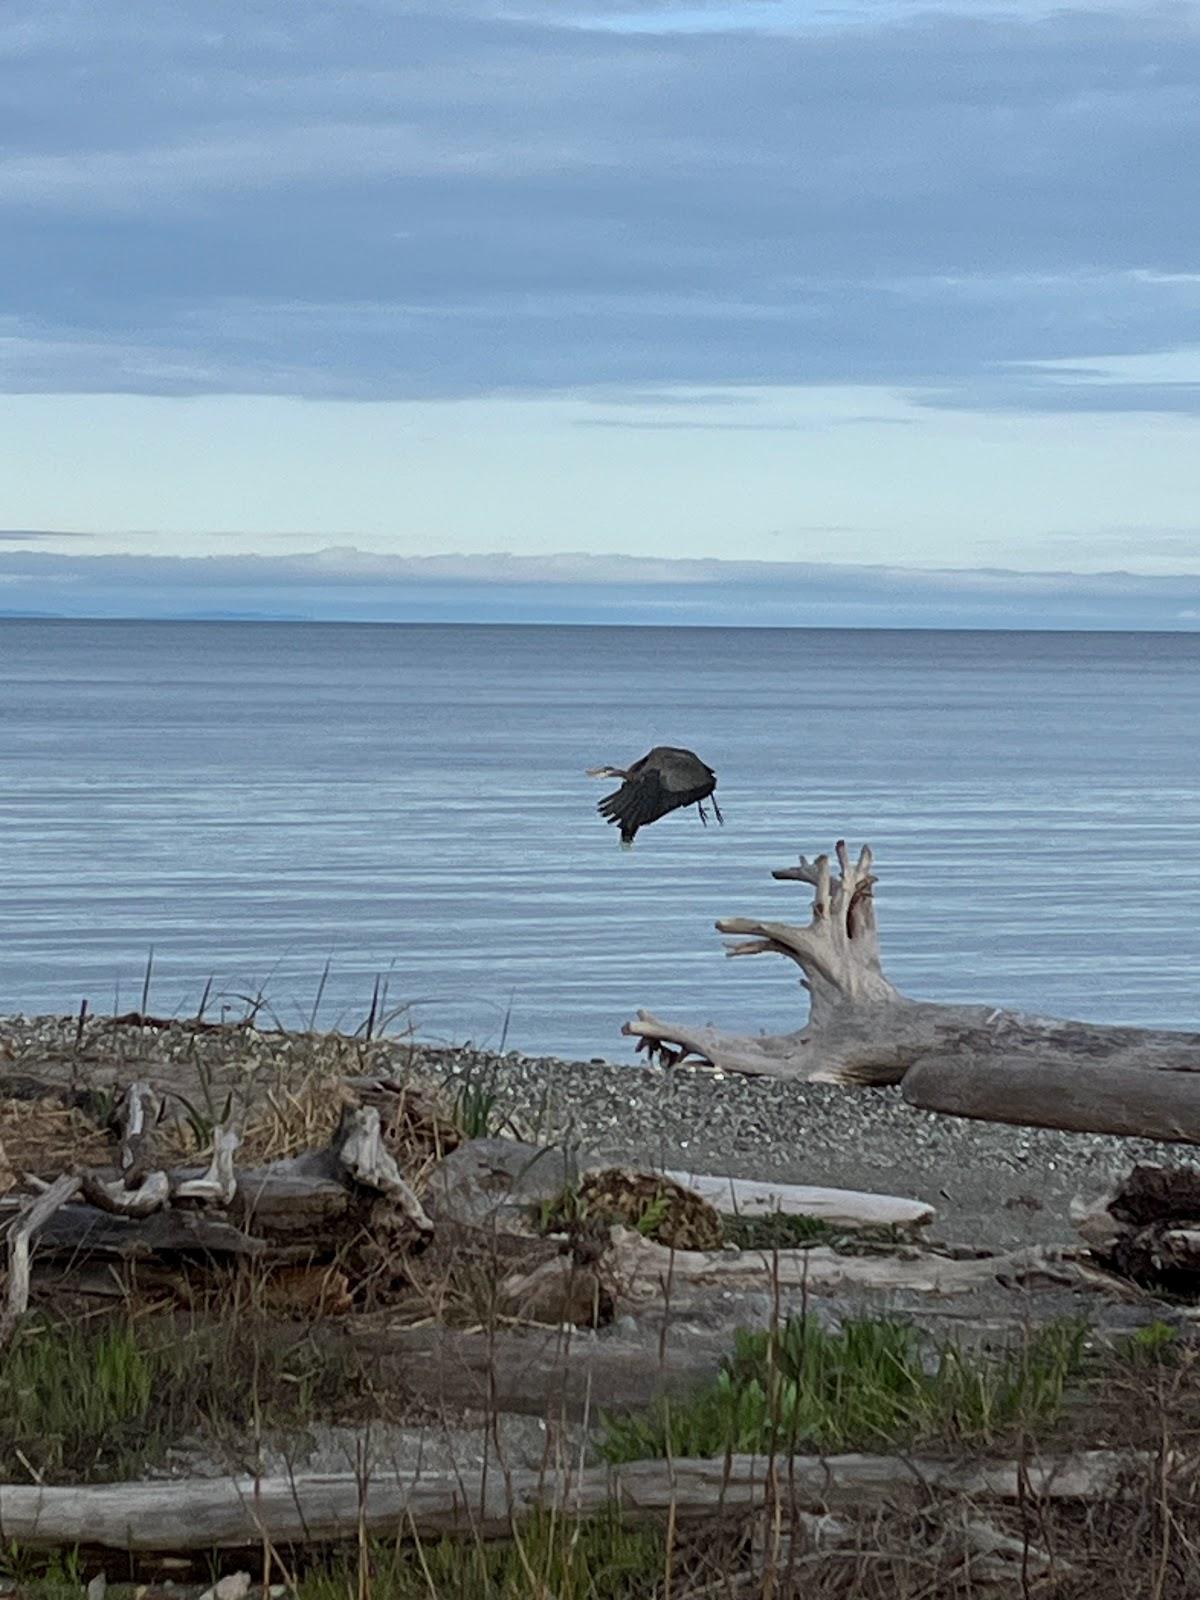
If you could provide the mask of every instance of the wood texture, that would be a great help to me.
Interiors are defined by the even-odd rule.
[[[774,1462],[746,1455],[716,1460],[645,1461],[614,1468],[507,1472],[496,1462],[485,1473],[378,1471],[365,1487],[355,1473],[252,1479],[162,1481],[79,1487],[0,1486],[0,1525],[5,1539],[32,1548],[89,1546],[141,1551],[185,1551],[305,1542],[400,1534],[504,1536],[521,1517],[546,1507],[580,1518],[614,1504],[631,1517],[672,1514],[682,1520],[780,1502],[806,1510],[891,1504],[927,1504],[932,1496],[961,1496],[976,1501],[1094,1500],[1119,1495],[1131,1474],[1151,1470],[1151,1459],[1130,1453],[1096,1451],[1034,1462],[965,1462],[863,1455],[782,1458]]]
[[[882,1086],[902,1084],[911,1103],[924,1109],[1005,1122],[1200,1143],[1200,1035],[1032,1016],[983,1005],[946,1005],[907,999],[883,975],[874,913],[872,856],[867,846],[853,862],[843,841],[838,841],[836,879],[827,856],[774,872],[774,878],[808,883],[815,891],[808,926],[751,918],[721,919],[716,929],[736,938],[729,955],[782,954],[800,966],[810,999],[808,1024],[792,1034],[743,1037],[641,1011],[622,1030],[668,1066],[692,1055],[724,1071],[809,1081]]]
[[[921,1227],[934,1219],[934,1208],[922,1201],[894,1196],[823,1187],[762,1182],[715,1175],[667,1171],[663,1176],[697,1193],[722,1213],[750,1216],[777,1214],[811,1216],[838,1226]]]

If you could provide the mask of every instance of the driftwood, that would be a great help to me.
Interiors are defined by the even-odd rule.
[[[237,1177],[234,1167],[234,1159],[240,1140],[235,1130],[221,1126],[215,1130],[213,1155],[208,1169],[198,1178],[177,1178],[171,1190],[172,1196],[177,1200],[202,1200],[225,1206],[230,1206],[237,1191]]]
[[[371,1325],[372,1319],[359,1319],[342,1330],[321,1330],[317,1337],[347,1342],[368,1374],[382,1382],[400,1382],[426,1411],[456,1416],[465,1411],[515,1413],[544,1419],[581,1421],[595,1416],[644,1409],[662,1396],[681,1396],[717,1376],[731,1348],[730,1333],[671,1328],[665,1338],[653,1332],[629,1336],[611,1329],[601,1337],[538,1327],[467,1331],[437,1325],[405,1328]]]
[[[716,1291],[738,1296],[828,1295],[854,1290],[953,1296],[991,1285],[1010,1285],[1038,1281],[1070,1285],[1082,1283],[1083,1275],[1066,1253],[1031,1247],[992,1257],[960,1259],[914,1250],[901,1255],[849,1255],[822,1246],[805,1249],[718,1251],[673,1250],[626,1228],[613,1227],[608,1248],[595,1265],[580,1265],[567,1253],[540,1263],[531,1270],[512,1273],[499,1284],[499,1306],[509,1313],[542,1321],[590,1327],[604,1319],[601,1307],[619,1314],[626,1310],[709,1297]]]
[[[730,1072],[842,1084],[901,1085],[913,1106],[959,1115],[1078,1131],[1111,1131],[1200,1144],[1200,1034],[1102,1025],[1032,1016],[981,1005],[951,1005],[912,1000],[895,988],[882,970],[873,895],[876,878],[869,846],[854,859],[839,840],[835,878],[827,855],[773,872],[775,879],[802,882],[815,890],[808,926],[748,918],[721,919],[717,931],[738,937],[729,955],[782,954],[800,966],[811,1001],[807,1026],[785,1036],[741,1037],[640,1012],[622,1031],[670,1065],[690,1055]]]
[[[746,1216],[778,1214],[811,1217],[844,1227],[914,1227],[927,1225],[936,1215],[933,1207],[923,1202],[906,1198],[832,1188],[772,1183],[721,1176],[667,1171],[663,1176],[697,1193],[722,1213]]]
[[[137,1187],[153,1167],[155,1137],[153,1132],[162,1106],[148,1082],[136,1081],[130,1085],[124,1097],[122,1111],[121,1149],[118,1163],[129,1187]]]
[[[208,1169],[146,1170],[158,1104],[147,1084],[133,1084],[125,1096],[117,1173],[91,1172],[50,1184],[25,1213],[19,1196],[0,1198],[0,1225],[8,1213],[10,1322],[23,1310],[29,1295],[28,1238],[36,1228],[40,1255],[51,1265],[67,1259],[78,1274],[90,1260],[198,1264],[254,1258],[277,1274],[273,1287],[279,1301],[345,1308],[348,1280],[340,1270],[313,1286],[301,1270],[322,1260],[376,1282],[401,1276],[406,1256],[428,1238],[433,1226],[383,1143],[377,1107],[348,1108],[329,1148],[269,1167],[238,1173],[233,1165],[238,1139],[233,1130],[218,1128]]]
[[[923,1252],[883,1256],[842,1254],[826,1246],[773,1251],[706,1252],[672,1251],[628,1229],[615,1229],[605,1264],[618,1285],[617,1298],[637,1301],[662,1295],[668,1283],[676,1293],[705,1287],[751,1293],[779,1289],[828,1294],[853,1288],[952,1296],[994,1283],[1010,1284],[1040,1278],[1067,1284],[1080,1281],[1073,1263],[1061,1254],[1029,1247],[993,1257],[959,1259]]]
[[[128,1261],[146,1260],[156,1256],[255,1257],[266,1251],[265,1243],[222,1220],[183,1210],[160,1210],[142,1218],[119,1215],[88,1204],[66,1204],[43,1225],[39,1238],[39,1254],[49,1260],[69,1257],[82,1263],[89,1255]]]
[[[354,1473],[265,1478],[170,1480],[81,1487],[0,1486],[0,1528],[5,1539],[31,1548],[93,1546],[129,1551],[189,1551],[377,1536],[458,1534],[503,1538],[521,1518],[545,1508],[583,1518],[613,1506],[629,1517],[671,1516],[686,1520],[774,1505],[810,1510],[877,1505],[927,1505],[936,1496],[986,1501],[1097,1501],[1122,1496],[1131,1480],[1161,1466],[1157,1458],[1134,1452],[1096,1451],[1032,1462],[969,1462],[862,1455],[648,1461],[572,1473],[549,1469],[506,1471],[495,1463],[478,1473],[381,1471],[366,1484]]]
[[[132,1218],[145,1217],[165,1208],[170,1203],[171,1191],[168,1175],[163,1171],[150,1172],[136,1187],[130,1187],[122,1180],[109,1180],[90,1173],[83,1176],[81,1182],[82,1197],[91,1205],[114,1214]]]
[[[28,1307],[31,1269],[30,1254],[31,1242],[79,1190],[79,1179],[66,1173],[32,1201],[10,1230],[7,1238],[8,1250],[6,1302],[0,1317],[0,1347],[7,1341]]]
[[[1096,1260],[1105,1268],[1151,1291],[1165,1291],[1191,1299],[1200,1298],[1200,1167],[1138,1165],[1114,1188],[1091,1202],[1077,1201],[1072,1208],[1073,1222]]]

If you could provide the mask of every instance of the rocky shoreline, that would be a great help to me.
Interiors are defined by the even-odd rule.
[[[426,1045],[407,1037],[366,1040],[235,1025],[197,1028],[186,1020],[155,1019],[152,1027],[100,1018],[16,1016],[0,1017],[0,1080],[25,1075],[99,1087],[138,1071],[216,1097],[268,1076],[279,1065],[361,1056],[364,1067],[483,1096],[493,1117],[528,1139],[569,1142],[601,1160],[747,1178],[888,1192],[925,1201],[937,1208],[939,1234],[996,1250],[1069,1241],[1071,1199],[1099,1191],[1137,1162],[1178,1162],[1180,1147],[1147,1141],[982,1123],[913,1110],[893,1088],[868,1090],[729,1076],[691,1065],[662,1068],[627,1062],[582,1061]]]

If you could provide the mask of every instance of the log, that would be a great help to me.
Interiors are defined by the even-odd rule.
[[[778,1214],[813,1217],[835,1225],[849,1227],[917,1227],[931,1222],[936,1214],[933,1207],[921,1201],[842,1189],[770,1183],[722,1176],[668,1171],[663,1176],[699,1194],[722,1213],[748,1216]]]
[[[930,1054],[907,1070],[900,1085],[904,1100],[917,1108],[971,1119],[1073,1131],[1144,1138],[1164,1142],[1200,1144],[1200,1056],[1195,1070],[1156,1070],[1107,1062],[1101,1067],[1050,1052],[1035,1056],[992,1052],[981,1056],[966,1049],[949,1054]]]
[[[1038,1277],[1074,1284],[1081,1278],[1073,1263],[1059,1254],[1038,1248],[1022,1249],[994,1257],[953,1259],[930,1253],[913,1252],[905,1257],[841,1255],[829,1247],[769,1251],[709,1252],[673,1251],[628,1229],[614,1228],[604,1266],[616,1287],[616,1306],[662,1298],[667,1283],[676,1295],[699,1289],[749,1293],[795,1290],[828,1294],[855,1288],[940,1295],[964,1294],[986,1285],[1019,1282]]]
[[[67,1204],[50,1217],[40,1230],[39,1251],[49,1257],[97,1255],[126,1260],[144,1259],[160,1254],[209,1255],[223,1257],[247,1257],[260,1255],[266,1247],[264,1242],[223,1221],[207,1218],[197,1213],[166,1209],[141,1218],[117,1215],[85,1204]]]
[[[925,1506],[936,1496],[1007,1502],[1093,1502],[1122,1497],[1132,1480],[1162,1468],[1157,1453],[1093,1451],[1038,1461],[961,1461],[864,1455],[783,1457],[774,1461],[743,1455],[713,1460],[646,1461],[573,1473],[543,1469],[506,1472],[493,1463],[489,1471],[380,1471],[365,1484],[359,1474],[299,1474],[276,1478],[177,1480],[63,1487],[0,1485],[0,1529],[5,1540],[31,1548],[99,1547],[125,1551],[185,1551],[326,1542],[363,1537],[466,1535],[504,1538],[523,1517],[545,1509],[581,1519],[613,1506],[629,1517],[687,1520],[781,1504],[807,1511],[892,1505]]]
[[[728,1330],[710,1332],[672,1327],[663,1338],[654,1329],[641,1336],[610,1330],[600,1337],[534,1327],[473,1332],[438,1325],[410,1328],[365,1325],[357,1319],[343,1329],[322,1329],[317,1337],[347,1342],[367,1373],[388,1382],[402,1379],[411,1397],[434,1414],[460,1415],[464,1411],[513,1413],[545,1419],[584,1421],[599,1415],[642,1410],[663,1396],[682,1396],[718,1375],[732,1345]]]
[[[1200,1035],[1033,1016],[982,1005],[950,1005],[911,1000],[886,979],[881,964],[873,894],[876,878],[869,846],[852,859],[844,841],[838,841],[836,878],[827,855],[773,872],[775,879],[801,882],[814,888],[811,919],[807,927],[750,917],[719,919],[717,931],[734,937],[728,955],[781,954],[799,965],[809,997],[809,1022],[794,1033],[771,1036],[738,1036],[640,1011],[622,1029],[641,1049],[670,1067],[691,1055],[723,1071],[808,1081],[875,1086],[907,1084],[916,1068],[934,1058],[940,1063],[911,1084],[912,1103],[953,1114],[1083,1131],[1111,1131],[1200,1143]],[[1034,1069],[1053,1071],[1065,1094],[1030,1094]],[[1087,1106],[1089,1087],[1111,1077],[1112,1089],[1100,1095],[1094,1123]]]

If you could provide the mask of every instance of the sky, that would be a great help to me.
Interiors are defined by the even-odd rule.
[[[739,0],[339,0],[6,0],[0,15],[0,614],[185,615],[934,626],[1200,628],[1200,0]]]

